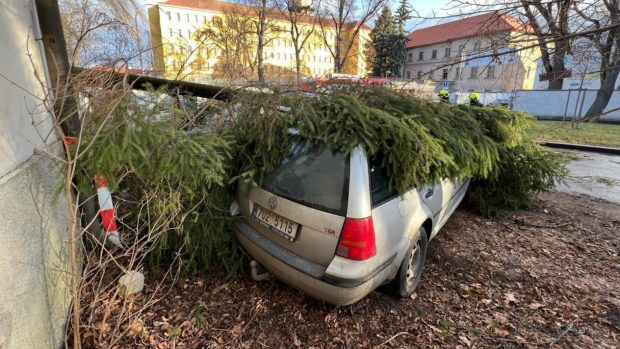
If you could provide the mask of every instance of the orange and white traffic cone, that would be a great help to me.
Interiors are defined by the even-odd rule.
[[[106,179],[101,175],[95,175],[94,178],[96,186],[102,225],[106,238],[106,240],[118,247],[123,247],[121,243],[117,228],[114,208],[111,194]]]

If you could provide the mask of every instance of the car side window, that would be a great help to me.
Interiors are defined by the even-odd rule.
[[[390,189],[389,181],[386,173],[384,168],[381,167],[381,156],[374,156],[369,158],[369,170],[371,191],[371,195],[372,205],[376,206],[397,195],[395,191]]]

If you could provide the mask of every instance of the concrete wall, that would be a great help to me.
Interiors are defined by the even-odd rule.
[[[62,178],[58,165],[45,151],[54,151],[50,145],[58,146],[57,137],[53,130],[50,115],[45,112],[37,99],[43,96],[44,90],[36,79],[35,74],[45,81],[49,81],[41,44],[37,18],[34,4],[29,0],[2,0],[0,4],[0,92],[0,348],[44,348],[57,347],[62,345],[64,326],[70,300],[69,295],[68,231],[69,221],[64,194],[57,194],[58,185]]]
[[[582,91],[580,96],[578,90],[549,91],[545,90],[536,90],[534,91],[517,91],[514,98],[513,109],[527,112],[539,118],[560,119],[566,115],[567,118],[571,119],[575,116],[579,117],[585,115],[588,109],[593,102],[595,98],[597,91],[593,90]],[[620,91],[615,91],[606,109],[609,110],[620,108]],[[620,122],[620,110],[617,110],[607,115],[602,117],[600,121],[616,122]],[[581,106],[583,100],[583,108]]]

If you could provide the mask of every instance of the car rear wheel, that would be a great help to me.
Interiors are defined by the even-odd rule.
[[[412,242],[400,266],[397,278],[398,293],[400,297],[409,297],[416,289],[420,281],[426,257],[428,238],[425,228],[421,227],[416,241]]]

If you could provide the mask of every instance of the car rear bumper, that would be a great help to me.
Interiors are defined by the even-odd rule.
[[[239,220],[233,224],[236,237],[247,253],[276,277],[293,287],[297,288],[315,298],[337,305],[346,305],[351,304],[361,299],[383,283],[389,276],[389,268],[396,256],[388,260],[371,273],[355,279],[347,279],[327,274],[325,267],[308,260],[285,249],[259,234],[244,220]]]

